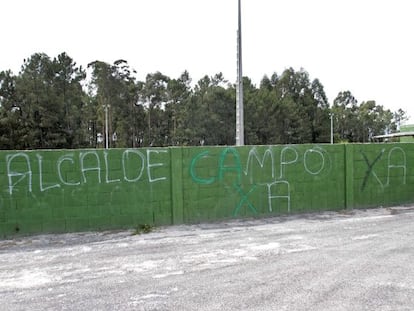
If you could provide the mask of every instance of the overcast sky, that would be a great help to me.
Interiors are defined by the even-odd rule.
[[[36,52],[44,52],[53,58],[63,51],[84,67],[91,61],[99,60],[111,63],[118,59],[125,59],[138,73],[138,78],[144,80],[146,74],[159,71],[175,79],[186,69],[195,83],[203,76],[222,72],[228,81],[236,82],[236,60],[237,0],[119,0],[115,1],[71,0],[15,0],[2,1],[0,13],[1,28],[0,71],[10,69],[17,75],[24,59]],[[312,79],[319,78],[331,103],[340,91],[350,90],[359,101],[375,100],[378,104],[393,111],[402,108],[412,117],[409,123],[414,123],[414,101],[412,95],[414,88],[414,46],[413,42],[414,21],[413,14],[414,1],[408,0],[242,0],[243,64],[243,75],[250,77],[257,86],[262,77],[276,72],[280,75],[284,69],[292,67],[296,70],[305,69]]]

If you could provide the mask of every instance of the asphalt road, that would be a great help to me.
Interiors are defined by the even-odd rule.
[[[199,225],[158,228],[149,234],[133,235],[131,231],[37,236],[0,241],[0,310],[235,310],[414,310],[414,207],[394,207],[344,213],[328,213]]]

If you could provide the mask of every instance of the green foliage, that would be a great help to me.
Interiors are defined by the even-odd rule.
[[[139,92],[143,85],[137,82],[133,75],[135,71],[131,69],[125,60],[118,60],[112,65],[97,60],[87,66],[92,70],[92,78],[89,87],[92,109],[87,116],[89,119],[89,124],[94,124],[95,131],[91,134],[94,146],[101,147],[105,145],[104,141],[98,143],[97,136],[99,132],[105,138],[105,118],[108,118],[108,147],[136,147],[140,146],[140,134],[144,129],[143,123],[145,116],[143,108],[138,102]]]
[[[120,59],[111,64],[97,60],[88,65],[88,75],[65,52],[52,59],[47,54],[37,53],[24,61],[21,71],[16,75],[9,71],[0,71],[0,149],[66,148],[101,148],[105,147],[106,132],[108,132],[108,146],[112,148],[181,145],[235,145],[235,85],[227,82],[221,72],[211,77],[205,76],[192,86],[189,73],[185,71],[177,78],[173,79],[159,72],[147,74],[145,81],[137,81],[135,72],[125,60]],[[317,79],[311,80],[307,71],[288,68],[280,76],[275,72],[270,78],[265,76],[257,88],[248,77],[243,77],[244,95],[245,136],[246,144],[262,145],[273,144],[321,143],[330,142],[330,115],[334,118],[335,142],[367,142],[375,135],[395,131],[406,118],[406,113],[400,109],[394,113],[378,105],[374,101],[358,102],[349,91],[340,92],[330,108],[322,83]]]
[[[381,105],[376,105],[375,101],[362,102],[359,106],[357,101],[349,91],[339,93],[334,102],[332,109],[335,121],[335,125],[336,141],[356,142],[369,142],[373,136],[394,132],[397,128],[397,122],[399,123],[404,117],[404,112],[400,110],[400,111],[393,114],[390,110],[385,110]]]
[[[2,82],[0,83],[2,96],[1,107],[1,124],[3,129],[1,139],[1,149],[61,148],[75,148],[83,146],[81,117],[83,93],[81,83],[85,78],[85,74],[81,68],[76,67],[75,63],[64,52],[52,61],[46,54],[34,54],[24,62],[20,74],[15,78],[9,71],[0,75]]]
[[[137,226],[133,232],[133,235],[138,235],[151,233],[154,229],[154,226],[152,226],[148,224],[141,224]]]

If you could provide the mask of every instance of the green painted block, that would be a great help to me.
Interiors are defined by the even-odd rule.
[[[103,216],[99,217],[90,217],[89,220],[89,224],[91,229],[100,230],[108,229],[113,228],[112,226],[112,222],[111,217],[106,216]]]
[[[121,207],[117,205],[107,204],[105,205],[100,206],[100,215],[104,216],[108,216],[111,217],[116,215],[120,215],[120,213]]]
[[[8,222],[0,223],[0,227],[2,228],[2,232],[1,233],[3,237],[7,237],[19,234],[20,229],[17,224],[18,223],[10,221]]]
[[[123,205],[121,206],[120,207],[120,215],[123,216],[133,216],[137,214],[137,209],[131,206],[127,205]]]
[[[87,219],[90,213],[90,210],[84,206],[68,206],[70,207],[66,207],[64,210],[65,219],[72,219],[70,218],[76,219],[83,218]]]
[[[42,223],[41,222],[48,219],[52,219],[52,210],[48,208],[27,208],[29,209],[24,209],[20,211],[19,212],[20,216],[19,214],[18,218],[25,221],[30,221]]]
[[[86,210],[86,215],[89,217],[97,217],[104,216],[101,210],[101,206],[95,205],[89,205]],[[83,210],[81,215],[79,212],[78,217],[85,214]]]
[[[85,218],[66,218],[65,221],[65,228],[67,232],[71,232],[86,231],[90,230],[91,228],[89,224],[89,219]],[[97,228],[92,228],[95,229]]]
[[[173,220],[172,217],[173,217],[171,209],[171,205],[170,201],[163,201],[165,202],[161,202],[153,207],[152,212],[153,210],[153,215],[154,223],[157,225],[171,225]]]
[[[129,228],[127,229],[133,228],[137,225],[135,222],[134,217],[120,215],[116,215],[116,216],[111,217],[111,223],[113,228]]]
[[[42,223],[42,232],[49,233],[61,233],[66,232],[66,220],[64,219],[55,219],[51,221],[49,220]]]
[[[61,174],[62,179],[59,178],[60,181],[62,185],[62,187],[74,187],[80,184],[82,180],[81,178],[79,169],[76,171],[63,171]],[[63,183],[62,181],[63,179]]]
[[[151,192],[150,197],[153,199],[150,201],[164,201],[168,200],[171,201],[171,189],[159,189],[161,190],[153,191]],[[170,207],[171,209],[171,206]]]
[[[134,215],[132,219],[134,224],[134,226],[146,224],[151,225],[159,225],[154,221],[154,217],[153,213],[144,214],[142,213],[138,215]]]
[[[65,207],[78,206],[87,206],[87,193],[78,189],[69,192],[65,192],[63,196],[63,204]]]
[[[57,206],[53,208],[52,209],[52,219],[64,219],[66,215],[65,210],[66,209],[62,206]]]
[[[42,223],[39,221],[33,220],[35,221],[24,220],[20,220],[22,221],[18,221],[15,227],[15,229],[16,233],[23,234],[33,234],[37,233],[42,232]]]

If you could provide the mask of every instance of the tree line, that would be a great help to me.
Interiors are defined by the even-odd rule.
[[[84,148],[117,147],[122,148],[154,146],[213,145],[235,145],[235,107],[236,95],[235,84],[227,82],[221,72],[211,76],[205,76],[193,84],[189,73],[185,71],[177,78],[171,78],[159,72],[147,74],[145,81],[137,80],[136,73],[125,60],[118,60],[111,64],[100,61],[91,62],[85,69],[77,65],[75,61],[64,52],[53,58],[43,53],[36,53],[24,61],[19,73],[15,76],[10,70],[0,71],[0,149]],[[401,121],[406,120],[406,114],[402,109],[392,112],[371,100],[359,103],[350,91],[341,91],[330,106],[322,84],[318,79],[311,80],[309,74],[303,69],[296,71],[290,67],[280,75],[264,76],[258,87],[247,77],[243,77],[245,128],[245,143],[252,145],[313,143],[326,143],[330,141],[331,121],[332,117],[335,142],[368,142],[375,135],[395,131]]]

